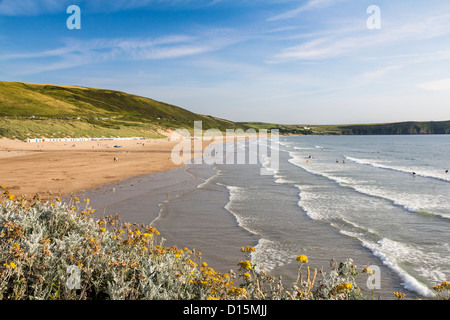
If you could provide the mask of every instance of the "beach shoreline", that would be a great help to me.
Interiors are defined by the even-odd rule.
[[[172,151],[175,147],[190,146],[186,149],[192,151],[182,155],[183,161],[202,155],[208,145],[216,143],[224,143],[228,141],[225,137],[219,138],[205,139],[200,143],[194,140],[182,140],[167,138],[126,140],[76,141],[57,141],[28,143],[23,141],[4,138],[0,138],[0,184],[6,186],[14,195],[31,197],[38,194],[43,198],[50,199],[57,195],[66,196],[87,190],[94,189],[106,184],[117,183],[126,179],[182,167],[184,163],[179,164],[172,159]],[[235,140],[247,137],[230,137]]]
[[[22,141],[2,138],[0,142],[0,183],[5,186],[17,196],[22,195],[31,196],[38,194],[45,196],[49,194],[67,195],[85,190],[92,189],[107,183],[117,182],[130,177],[172,169],[178,167],[170,159],[172,149],[178,142],[167,139],[151,139],[120,141],[88,141],[64,142],[26,143]]]

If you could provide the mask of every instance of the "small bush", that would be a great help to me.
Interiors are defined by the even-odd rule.
[[[98,220],[93,219],[94,210],[89,206],[89,199],[81,200],[74,195],[67,204],[56,198],[54,202],[42,202],[37,195],[32,199],[16,197],[1,185],[2,191],[0,203],[0,299],[55,300],[90,300],[107,299],[148,300],[215,299],[280,300],[285,299],[294,300],[331,299],[339,300],[362,299],[362,294],[355,281],[357,274],[356,267],[350,259],[339,264],[334,261],[328,274],[321,269],[310,270],[307,257],[303,255],[296,257],[299,263],[297,279],[290,288],[284,288],[282,281],[259,270],[251,261],[251,253],[257,249],[247,246],[240,250],[246,257],[237,264],[239,272],[219,273],[202,260],[201,253],[187,248],[165,247],[163,239],[155,228],[149,225],[139,225],[122,222],[118,216],[111,216]],[[448,282],[434,288],[437,292],[448,297]]]

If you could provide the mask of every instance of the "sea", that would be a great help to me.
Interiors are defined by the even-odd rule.
[[[166,244],[200,250],[206,262],[216,270],[224,272],[238,269],[237,263],[246,258],[239,248],[249,245],[256,248],[251,257],[258,269],[281,278],[287,285],[296,279],[299,263],[294,259],[299,255],[307,255],[310,267],[330,273],[330,260],[343,261],[350,259],[358,267],[360,286],[369,296],[381,299],[395,299],[393,292],[400,291],[410,298],[429,298],[434,296],[433,286],[450,279],[450,172],[450,135],[378,135],[372,136],[281,136],[276,140],[270,138],[262,145],[260,139],[239,140],[226,148],[215,150],[227,154],[227,160],[240,153],[250,151],[246,161],[204,161],[200,164],[187,164],[181,168],[133,178],[85,192],[101,215],[118,213],[126,222],[152,224],[160,231]],[[362,270],[368,266],[377,271],[377,287],[370,286]],[[260,152],[257,163],[251,161],[250,150],[269,148],[266,154]]]

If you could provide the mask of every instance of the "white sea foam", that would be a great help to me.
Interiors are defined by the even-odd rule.
[[[416,176],[420,176],[422,177],[435,179],[447,182],[450,182],[450,175],[443,170],[442,169],[442,173],[438,173],[433,171],[430,171],[420,167],[413,167],[409,168],[407,167],[395,166],[387,164],[384,161],[371,159],[360,159],[348,156],[345,156],[345,158],[353,162],[364,165],[368,165],[377,168],[396,171],[411,174],[415,171]]]
[[[311,165],[303,160],[300,154],[293,152],[289,152],[290,156],[292,157],[289,162],[313,174],[322,176],[333,181],[342,186],[351,188],[357,192],[366,195],[380,198],[388,200],[393,204],[402,208],[409,212],[439,216],[446,219],[450,219],[450,215],[443,213],[433,211],[433,209],[426,209],[435,207],[439,201],[446,201],[446,199],[442,199],[438,196],[427,196],[423,194],[412,194],[409,192],[402,192],[378,187],[365,181],[334,175],[330,173],[317,170],[316,167]],[[354,158],[346,157],[353,162]],[[359,163],[364,164],[363,159]]]
[[[207,179],[205,179],[203,183],[199,184],[197,187],[197,189],[202,189],[209,183],[214,180],[219,176],[222,175],[222,171],[221,170],[216,168],[217,171],[215,175],[212,176]]]
[[[275,268],[283,266],[295,259],[295,256],[285,248],[283,246],[280,242],[268,240],[269,239],[261,238],[256,247],[256,251],[252,253],[252,262],[257,265],[258,269],[265,272],[269,272]]]
[[[418,280],[399,265],[398,261],[405,261],[419,259],[425,255],[424,253],[404,244],[385,238],[384,238],[376,243],[372,243],[361,239],[363,246],[371,250],[375,256],[379,257],[383,262],[387,266],[397,274],[403,281],[402,285],[407,289],[415,292],[425,297],[433,297],[434,293],[424,284]]]
[[[226,186],[229,192],[229,201],[225,206],[224,208],[231,213],[235,217],[237,221],[239,226],[252,233],[256,235],[257,233],[249,227],[250,223],[243,216],[238,213],[238,210],[235,210],[234,206],[238,204],[237,203],[241,201],[245,201],[246,196],[245,195],[245,190],[246,188],[235,186]]]

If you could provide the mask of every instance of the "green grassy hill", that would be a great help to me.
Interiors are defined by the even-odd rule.
[[[11,82],[0,82],[0,136],[21,139],[39,137],[108,137],[127,136],[160,137],[161,130],[180,128],[193,129],[195,121],[202,121],[203,129],[215,128],[220,130],[241,128],[246,129],[246,125],[240,125],[230,121],[209,116],[196,114],[182,108],[147,98],[118,91],[81,87]]]
[[[185,109],[151,99],[118,91],[83,87],[25,83],[0,81],[0,137],[23,139],[29,138],[98,137],[145,137],[150,138],[163,137],[162,132],[170,129],[185,128],[192,132],[194,127],[194,121],[202,121],[203,130],[218,129],[222,131],[229,129],[278,129],[282,135],[341,134],[373,135],[378,134],[450,134],[450,121],[434,122],[411,122],[376,124],[346,125],[289,125],[255,122],[242,122],[238,123],[210,116],[196,114]]]

